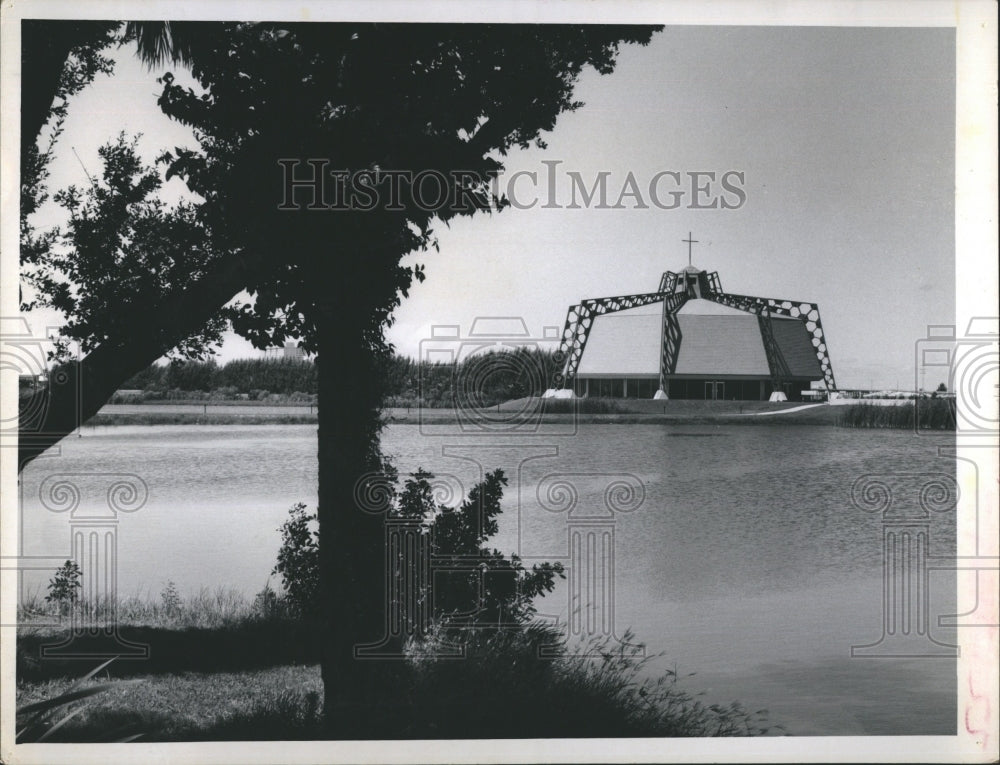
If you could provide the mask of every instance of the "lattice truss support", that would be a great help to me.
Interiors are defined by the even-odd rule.
[[[781,390],[782,382],[791,378],[791,373],[780,347],[775,338],[769,312],[765,312],[757,315],[759,329],[762,337],[772,383],[772,390]]]
[[[688,300],[688,294],[684,292],[670,294],[664,301],[663,308],[663,321],[659,375],[659,389],[667,391],[667,377],[675,373],[681,341],[681,332],[677,314],[679,310]]]
[[[775,315],[796,319],[804,323],[811,336],[811,341],[821,368],[827,390],[837,389],[817,304],[807,302],[740,295],[718,292],[713,292],[702,295],[708,300],[759,316],[766,320]],[[771,331],[770,321],[762,321],[761,326],[769,362],[772,366],[772,376],[779,378],[790,374]],[[771,351],[767,348],[768,344],[774,347]]]

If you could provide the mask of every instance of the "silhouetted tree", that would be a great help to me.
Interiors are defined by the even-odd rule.
[[[200,90],[183,87],[168,72],[159,102],[165,114],[194,128],[200,148],[165,153],[168,177],[178,174],[203,200],[196,218],[210,229],[205,263],[192,278],[115,310],[117,323],[128,328],[128,335],[105,337],[66,378],[83,390],[82,412],[53,389],[41,428],[51,434],[24,442],[22,464],[95,412],[123,381],[174,345],[197,336],[231,299],[246,289],[252,300],[223,310],[235,330],[263,349],[300,336],[304,349],[317,353],[319,401],[319,502],[321,597],[325,605],[323,679],[333,736],[379,735],[378,704],[385,699],[382,662],[354,660],[354,646],[380,637],[383,597],[382,519],[356,509],[355,490],[360,477],[384,467],[378,444],[382,391],[378,370],[391,350],[383,338],[393,311],[423,269],[400,266],[402,255],[434,246],[432,223],[505,206],[490,192],[490,181],[503,170],[502,158],[511,148],[542,144],[540,133],[553,128],[559,114],[579,107],[571,93],[585,65],[610,74],[621,42],[648,43],[651,27],[507,25],[206,23],[191,68]],[[354,202],[341,209],[318,209],[306,188],[288,204],[284,160],[328,159],[329,168],[347,171],[340,191]],[[419,188],[402,183],[390,197],[392,177],[372,180],[376,171],[414,174],[433,172],[447,204],[428,205]],[[382,204],[365,204],[374,184]],[[311,165],[294,170],[308,176]]]

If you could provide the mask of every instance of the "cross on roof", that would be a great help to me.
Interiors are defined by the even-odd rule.
[[[698,243],[698,240],[693,240],[691,231],[687,239],[681,241],[685,242],[689,244],[689,266],[693,265],[692,264],[692,243]]]

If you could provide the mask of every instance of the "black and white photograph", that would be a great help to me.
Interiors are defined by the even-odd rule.
[[[1,8],[2,84],[0,671],[0,758],[4,762],[995,762],[998,757],[998,551],[997,6],[989,2],[498,2],[122,3],[18,0]]]

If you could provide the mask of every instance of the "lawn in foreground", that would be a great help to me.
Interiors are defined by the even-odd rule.
[[[372,696],[386,702],[379,727],[359,736],[390,739],[661,736],[666,737],[759,735],[784,730],[768,724],[765,711],[750,713],[736,703],[727,706],[707,705],[680,687],[673,672],[655,677],[647,671],[649,661],[608,643],[586,645],[587,658],[569,651],[555,658],[544,657],[538,648],[558,637],[550,629],[530,627],[524,630],[483,635],[465,659],[433,659],[433,646],[415,647],[408,661],[392,663],[383,688]],[[302,740],[325,738],[322,723],[322,684],[318,664],[286,664],[235,671],[170,671],[164,666],[150,674],[142,664],[122,661],[87,683],[108,686],[108,690],[79,702],[76,715],[51,735],[50,741],[102,741],[121,731],[142,734],[141,741]],[[44,666],[18,680],[18,707],[59,696],[74,686],[84,669],[54,677]]]
[[[151,742],[221,740],[307,740],[319,737],[323,687],[318,665],[273,667],[261,670],[231,673],[185,673],[133,676],[127,684],[118,684],[105,678],[94,678],[93,683],[111,685],[110,689],[86,700],[84,709],[53,736],[48,741],[99,741],[118,729],[142,733],[138,741]],[[34,683],[18,683],[17,707],[59,696],[76,684],[76,678],[66,677]]]

